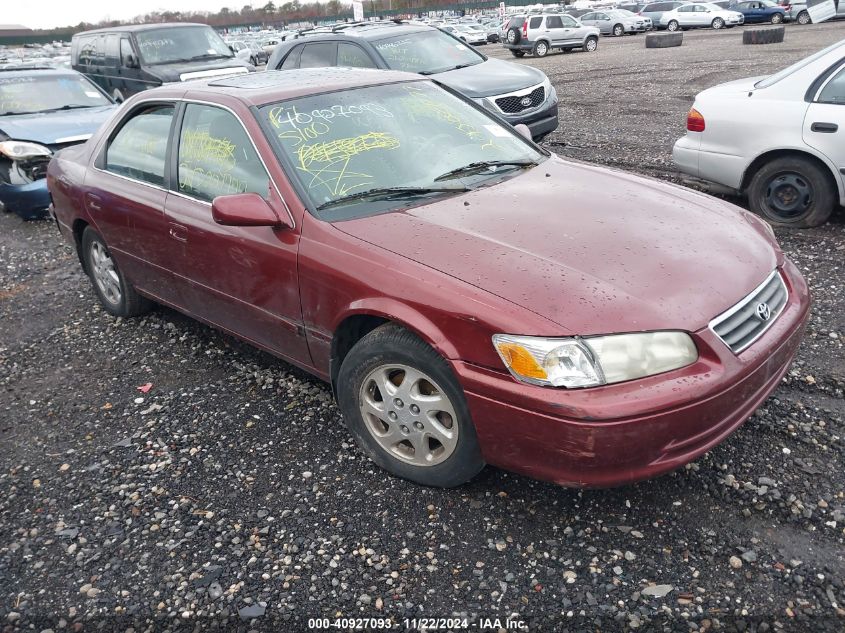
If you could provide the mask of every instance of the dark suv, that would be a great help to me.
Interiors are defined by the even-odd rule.
[[[284,42],[277,46],[270,58],[267,69],[288,69],[337,66],[399,70],[433,76],[438,82],[468,97],[513,125],[522,123],[528,126],[534,139],[539,141],[558,127],[558,98],[555,90],[544,73],[532,67],[489,58],[450,34],[429,26],[398,21],[355,23],[303,32],[295,39]]]

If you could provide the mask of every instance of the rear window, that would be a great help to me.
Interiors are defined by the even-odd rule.
[[[535,29],[539,28],[542,22],[543,18],[541,17],[532,17],[530,20],[529,24],[529,28],[534,29]]]
[[[522,24],[524,23],[525,19],[524,17],[512,17],[509,21],[507,25],[508,28],[521,28]]]

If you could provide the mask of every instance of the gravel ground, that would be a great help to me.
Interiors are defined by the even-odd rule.
[[[520,621],[531,631],[842,631],[845,626],[845,462],[842,437],[845,414],[843,227],[841,220],[812,231],[778,233],[785,249],[807,276],[815,297],[814,315],[796,363],[772,398],[729,440],[686,468],[653,481],[614,490],[574,491],[488,468],[472,483],[454,491],[432,490],[387,477],[354,447],[325,385],[256,350],[163,307],[138,320],[115,320],[100,310],[74,256],[48,222],[24,223],[8,215],[0,216],[0,631],[219,629],[305,631],[310,617],[390,617],[400,631],[415,628],[406,618],[465,616],[469,630],[496,631]],[[562,126],[551,140],[559,153],[674,180],[669,154],[695,92],[713,83],[772,70],[843,36],[840,24],[788,28],[784,46],[741,47],[739,31],[686,33],[683,48],[646,52],[642,36],[602,41],[596,54],[575,53],[519,62],[540,66],[551,76],[562,99]]]

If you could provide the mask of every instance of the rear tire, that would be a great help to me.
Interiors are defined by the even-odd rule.
[[[668,24],[667,25],[667,31],[674,32],[680,30],[680,26],[677,20],[670,20]]]
[[[447,362],[432,348],[414,334],[395,324],[386,324],[374,330],[357,342],[343,361],[337,381],[338,402],[346,425],[361,449],[377,464],[392,474],[427,486],[454,487],[471,480],[485,466],[463,391]]]
[[[525,53],[525,51],[521,50],[513,50],[513,49],[510,51],[512,55],[518,58],[524,57]]]
[[[87,227],[83,233],[81,243],[85,271],[91,280],[96,294],[105,310],[114,316],[123,317],[130,317],[139,315],[149,311],[152,305],[150,301],[140,296],[126,279],[112,258],[104,241],[91,227]]]
[[[542,40],[535,43],[532,53],[533,57],[544,57],[548,54],[549,50],[548,43]]]
[[[820,166],[808,159],[797,156],[787,156],[770,161],[762,166],[753,176],[748,188],[748,199],[750,209],[775,225],[802,228],[819,226],[825,223],[833,212],[837,202],[837,191],[829,176]]]

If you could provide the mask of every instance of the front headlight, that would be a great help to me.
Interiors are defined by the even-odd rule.
[[[34,143],[22,141],[9,140],[0,142],[0,153],[13,160],[29,159],[41,156],[52,156],[51,150],[42,145]]]
[[[497,334],[493,336],[493,343],[504,364],[516,379],[529,384],[572,388],[596,386],[631,380],[661,373],[689,365],[698,359],[698,351],[689,334],[677,331],[623,334],[582,338],[546,338]]]

